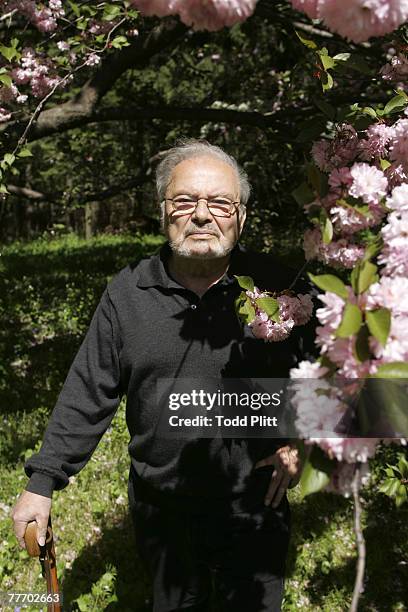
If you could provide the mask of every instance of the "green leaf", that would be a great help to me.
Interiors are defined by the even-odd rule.
[[[328,191],[328,179],[326,174],[322,172],[313,163],[307,164],[307,176],[309,182],[318,194],[322,197],[326,195]],[[325,213],[324,209],[320,210]],[[328,216],[325,214],[325,218]]]
[[[325,487],[329,483],[330,479],[329,475],[323,471],[314,468],[308,460],[303,469],[302,475],[300,481],[300,489],[301,497],[303,498],[308,495],[319,491]]]
[[[352,284],[354,280],[353,288],[358,295],[366,291],[372,284],[378,280],[377,271],[377,266],[366,260],[361,263],[357,265],[352,274]]]
[[[103,14],[102,19],[106,21],[112,21],[116,19],[120,14],[121,13],[121,9],[119,6],[115,5],[110,5],[106,6]]]
[[[321,51],[317,52],[318,54],[323,67],[326,71],[330,69],[335,67],[336,63],[334,59],[330,56],[328,54],[327,49],[324,53],[322,49]]]
[[[340,53],[333,56],[333,58],[334,60],[339,61],[347,61],[350,59],[351,55],[350,53]]]
[[[380,235],[377,235],[373,241],[369,244],[367,246],[364,254],[363,261],[366,261],[377,255],[380,251],[382,249],[383,243],[382,239]]]
[[[391,322],[391,313],[389,309],[385,308],[381,308],[371,311],[366,311],[366,320],[368,328],[372,336],[373,336],[384,346],[386,344],[390,330]]]
[[[346,338],[358,333],[361,327],[362,323],[362,313],[358,306],[354,304],[347,302],[344,310],[342,320],[337,330],[335,335],[340,338]]]
[[[0,74],[0,82],[4,84],[6,86],[10,88],[13,82],[11,78],[8,74],[3,74]]]
[[[386,480],[385,480],[383,484],[379,487],[379,492],[381,492],[385,494],[390,497],[393,497],[396,493],[399,487],[400,483],[399,479],[395,478],[390,478]]]
[[[347,288],[341,279],[333,275],[328,274],[316,276],[308,272],[309,277],[316,286],[325,291],[332,292],[346,300],[348,297],[348,292]]]
[[[15,160],[15,156],[14,154],[6,153],[4,156],[4,161],[7,165],[11,166],[14,162]]]
[[[70,0],[69,0],[69,4],[71,8],[71,9],[76,16],[77,17],[81,16],[80,15],[80,10],[77,3],[73,2]]]
[[[400,110],[406,106],[407,104],[407,98],[402,94],[398,94],[389,101],[386,105],[384,109],[384,114],[388,114],[394,111]]]
[[[382,364],[378,366],[376,374],[375,374],[370,377],[374,378],[404,378],[408,379],[408,362],[389,362],[391,363]]]
[[[375,119],[377,119],[377,112],[371,107],[364,107],[362,110],[362,112],[374,118]]]
[[[331,460],[321,449],[315,446],[313,447],[309,457],[305,462],[300,481],[300,492],[302,498],[312,493],[319,491],[329,483],[330,479],[330,475],[335,465],[335,461]]]
[[[380,161],[380,165],[382,170],[384,171],[388,169],[391,165],[391,162],[387,161],[389,160],[383,159],[381,157]]]
[[[33,156],[32,152],[27,148],[26,147],[22,149],[21,149],[17,156],[20,158],[31,157]]]
[[[2,184],[0,184],[0,193],[9,194],[8,190],[7,189],[6,185]]]
[[[408,475],[408,462],[406,458],[402,455],[401,455],[398,462],[398,468],[402,477],[407,479]]]
[[[15,46],[7,47],[3,45],[0,45],[0,51],[1,55],[3,55],[8,62],[12,61],[14,58],[19,59],[20,55]],[[18,39],[13,39],[16,40]]]
[[[238,313],[243,319],[245,323],[248,323],[252,321],[255,317],[255,310],[251,303],[250,299],[248,298],[239,306]]]
[[[369,343],[369,338],[370,336],[368,328],[366,325],[362,325],[359,330],[356,339],[353,349],[353,353],[357,360],[361,363],[371,358],[371,353]]]
[[[333,226],[331,221],[327,216],[322,227],[322,235],[323,243],[328,245],[331,241],[333,236]]]
[[[254,291],[254,283],[253,279],[249,276],[240,276],[234,275],[240,287],[246,290],[248,290],[252,292]]]
[[[129,44],[126,37],[124,36],[116,36],[112,41],[112,46],[115,48],[120,49],[123,47],[129,46]]]
[[[299,205],[302,206],[311,202],[315,199],[315,197],[309,186],[306,182],[304,182],[291,192],[291,194]]]
[[[333,78],[329,72],[323,72],[321,76],[322,89],[325,91],[329,90],[333,87],[334,83],[334,82]]]
[[[407,489],[404,484],[400,484],[399,488],[397,493],[395,502],[397,507],[401,506],[402,504],[406,502],[408,498],[408,494]]]
[[[302,44],[311,49],[317,49],[317,44],[313,41],[309,39],[304,38],[296,29],[295,32],[297,36],[302,43]]]
[[[256,299],[256,303],[258,307],[264,311],[273,321],[279,322],[279,303],[277,299],[270,297],[262,297]]]

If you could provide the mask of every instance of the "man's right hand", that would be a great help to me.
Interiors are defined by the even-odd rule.
[[[11,517],[14,524],[14,531],[19,543],[20,547],[25,548],[24,535],[28,522],[35,520],[37,524],[37,540],[40,546],[44,545],[45,541],[48,523],[52,502],[51,498],[27,491],[23,491],[17,501],[12,511]]]

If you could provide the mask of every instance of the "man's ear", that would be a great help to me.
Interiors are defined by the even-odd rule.
[[[245,206],[243,207],[239,207],[238,213],[239,225],[239,235],[241,235],[245,223],[246,217],[246,208]]]

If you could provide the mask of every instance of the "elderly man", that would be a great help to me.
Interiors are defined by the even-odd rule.
[[[15,531],[21,546],[27,521],[37,520],[39,543],[44,540],[53,491],[66,487],[69,478],[83,468],[112,419],[123,394],[127,396],[126,416],[131,440],[128,448],[131,459],[128,490],[139,555],[152,575],[154,611],[209,610],[212,584],[223,609],[247,612],[281,609],[285,563],[289,534],[289,509],[285,491],[297,482],[301,469],[296,450],[279,440],[205,438],[189,439],[167,439],[158,432],[157,380],[173,378],[287,377],[289,369],[304,356],[304,335],[294,332],[285,342],[265,343],[240,324],[234,312],[234,302],[240,291],[234,275],[251,275],[262,289],[282,290],[288,287],[293,277],[269,256],[246,253],[237,243],[244,225],[250,188],[245,173],[228,154],[207,142],[189,140],[169,150],[157,168],[157,190],[162,209],[162,224],[168,240],[160,253],[122,270],[109,282],[92,319],[89,330],[70,369],[47,428],[41,450],[27,461],[24,469],[30,478],[13,511]]]

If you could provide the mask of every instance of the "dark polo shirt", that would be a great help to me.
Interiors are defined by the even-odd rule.
[[[158,435],[157,378],[189,378],[288,377],[289,369],[314,351],[312,324],[295,328],[286,341],[270,343],[255,339],[250,329],[239,322],[234,309],[234,302],[241,290],[233,275],[250,275],[259,288],[278,291],[289,287],[297,274],[268,255],[247,252],[237,245],[232,252],[228,272],[201,297],[172,280],[166,267],[171,248],[166,244],[158,254],[122,269],[107,285],[82,344],[73,362],[48,424],[41,449],[26,462],[25,470],[30,479],[26,490],[50,497],[54,489],[62,489],[69,483],[68,478],[81,470],[90,458],[100,439],[109,426],[123,394],[127,396],[126,417],[130,438],[131,476],[149,491],[200,505],[204,499],[216,504],[241,495],[247,490],[254,464],[283,444],[278,440],[199,438],[193,440],[167,439]],[[293,287],[296,292],[310,292],[310,286],[302,279]]]

